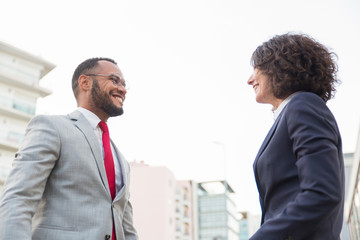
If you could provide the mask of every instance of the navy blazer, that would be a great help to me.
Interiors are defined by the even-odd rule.
[[[262,144],[254,163],[254,171],[259,194],[262,211],[261,227],[249,240],[339,240],[343,219],[344,195],[344,169],[341,136],[335,119],[323,100],[318,96],[309,92],[300,92],[292,98],[279,115]]]

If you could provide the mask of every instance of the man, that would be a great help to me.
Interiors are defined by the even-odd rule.
[[[132,221],[132,209],[129,199],[129,165],[111,140],[105,123],[109,118],[123,114],[123,102],[127,93],[124,79],[122,73],[114,60],[106,58],[93,58],[85,61],[78,66],[74,73],[72,81],[72,87],[78,106],[77,110],[66,116],[36,116],[30,121],[21,147],[15,156],[12,169],[5,184],[3,193],[0,200],[0,239],[4,240],[49,239],[53,240],[86,239],[138,240]]]

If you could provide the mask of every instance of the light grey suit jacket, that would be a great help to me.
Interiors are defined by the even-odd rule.
[[[112,202],[102,156],[101,148],[93,130],[85,117],[79,111],[75,111],[67,116],[48,116],[40,115],[33,118],[29,124],[20,150],[16,153],[12,169],[5,184],[0,201],[0,240],[25,240],[29,239],[38,240],[49,239],[53,240],[86,239],[102,240],[112,233],[113,221],[116,231],[117,240],[137,240],[138,238],[132,222],[132,209],[129,199],[129,188],[130,170],[129,165],[115,146],[115,150],[120,163],[124,185]]]

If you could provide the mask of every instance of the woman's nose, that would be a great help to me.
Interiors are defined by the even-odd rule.
[[[253,73],[249,78],[247,82],[248,85],[252,85],[253,81],[254,81],[253,77]]]

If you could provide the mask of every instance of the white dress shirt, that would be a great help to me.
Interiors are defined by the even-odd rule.
[[[99,146],[102,150],[102,155],[104,160],[104,150],[102,140],[102,131],[98,125],[100,121],[99,117],[90,111],[84,108],[78,106],[77,110],[81,112],[88,121],[93,129],[95,134],[96,135],[99,142]],[[115,174],[116,194],[117,194],[123,185],[121,173],[121,168],[118,157],[112,143],[111,144],[111,149],[113,157],[115,170]]]
[[[300,92],[296,92],[292,94],[282,101],[278,108],[276,109],[272,109],[274,116],[274,122],[280,114],[281,112],[287,104],[293,97],[299,93]]]

